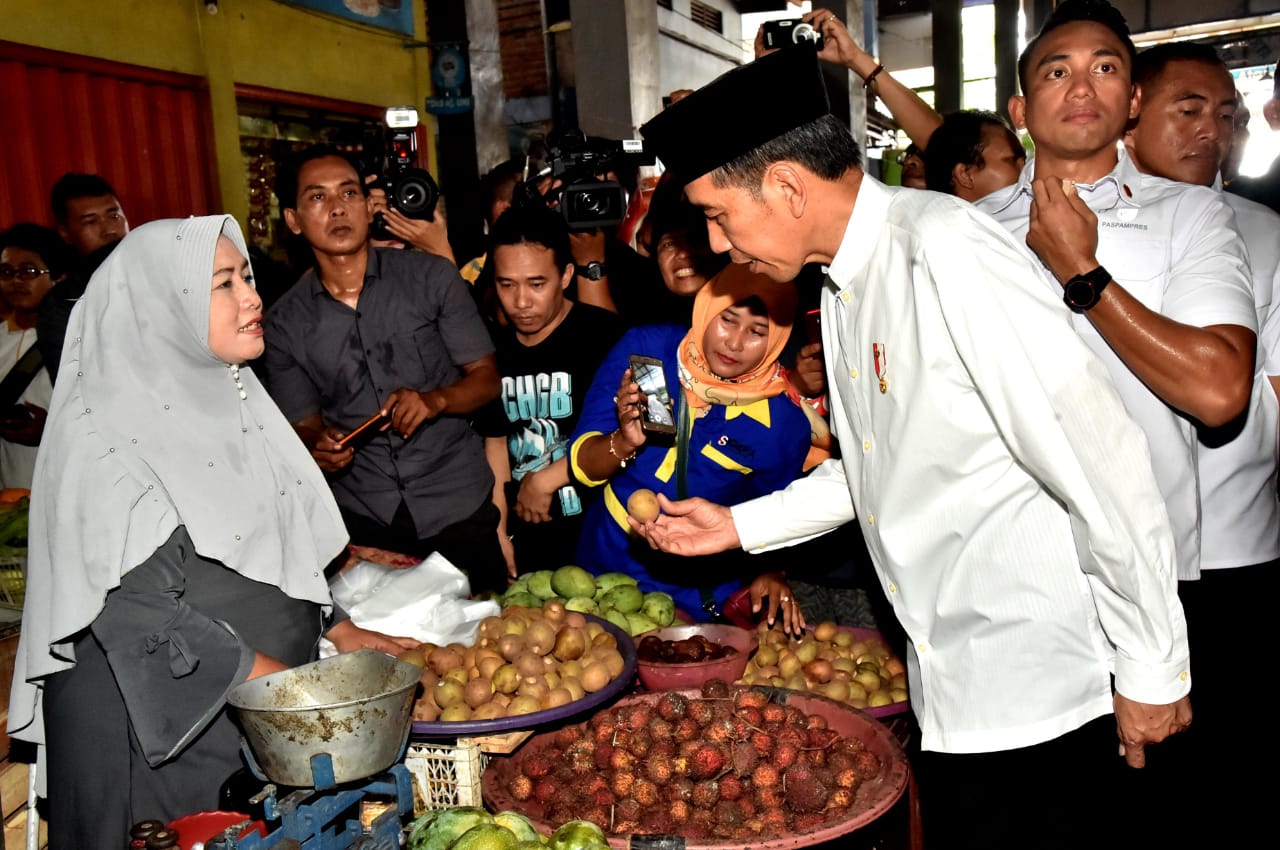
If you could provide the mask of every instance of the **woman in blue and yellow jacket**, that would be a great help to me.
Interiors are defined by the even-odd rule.
[[[674,499],[697,495],[728,506],[780,489],[799,477],[811,439],[811,426],[802,408],[788,397],[786,373],[777,360],[787,341],[795,308],[795,287],[774,282],[739,265],[730,265],[697,293],[690,330],[674,325],[641,326],[626,333],[602,363],[591,386],[572,442],[571,467],[575,478],[587,486],[603,486],[603,495],[588,511],[577,553],[578,564],[595,573],[615,571],[634,575],[644,591],[662,590],[674,596],[677,606],[700,620],[721,610],[727,598],[751,579],[753,604],[766,595],[787,604],[792,597],[781,573],[756,574],[744,552],[688,560],[655,551],[630,531],[625,504],[636,489],[648,489]],[[631,355],[660,359],[673,402],[676,435],[665,439],[642,428],[643,411],[650,403],[630,371]]]

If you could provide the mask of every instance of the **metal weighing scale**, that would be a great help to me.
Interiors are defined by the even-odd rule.
[[[311,757],[313,787],[293,791],[280,798],[275,784],[269,783],[250,802],[263,804],[267,829],[265,837],[256,830],[241,835],[249,825],[248,821],[228,828],[203,844],[206,850],[399,850],[403,817],[413,813],[413,795],[410,773],[403,763],[396,763],[387,771],[364,782],[347,783],[340,788],[335,783],[331,757],[326,752]],[[248,747],[242,744],[242,749],[255,776],[266,779]],[[370,819],[362,818],[366,804],[385,805],[385,809]]]

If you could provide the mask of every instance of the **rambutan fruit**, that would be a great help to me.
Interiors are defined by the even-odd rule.
[[[739,741],[732,744],[730,750],[730,758],[734,773],[739,777],[751,775],[759,761],[759,756],[752,744],[745,741]]]
[[[827,812],[840,812],[846,810],[852,805],[854,797],[854,793],[851,789],[845,788],[837,788],[831,792],[825,808]]]
[[[552,770],[553,764],[544,752],[535,752],[530,754],[522,761],[522,769],[525,774],[530,777],[536,779],[544,777],[550,774]]]
[[[745,823],[745,818],[739,805],[735,801],[727,800],[722,797],[713,810],[713,817],[719,826],[735,828]]]
[[[777,703],[767,702],[761,709],[762,718],[765,723],[783,723],[786,716],[785,707]]]
[[[653,758],[659,756],[664,756],[673,760],[676,754],[676,743],[672,740],[665,740],[663,741],[655,741],[650,750],[649,754],[649,758]]]
[[[772,755],[772,762],[780,769],[784,770],[796,763],[799,758],[801,750],[797,744],[789,742],[778,742]]]
[[[635,756],[627,750],[618,748],[613,751],[610,760],[610,767],[616,771],[631,771],[635,769],[637,764],[637,760]]]
[[[806,812],[796,816],[792,823],[792,831],[799,833],[804,833],[813,831],[823,826],[827,820],[826,816],[820,812]]]
[[[559,786],[556,781],[549,777],[543,777],[535,782],[533,790],[533,797],[540,803],[545,805],[551,802],[554,797]]]
[[[835,773],[852,768],[854,764],[853,756],[837,746],[832,751],[828,753],[828,767]]]
[[[655,716],[650,720],[647,728],[651,740],[655,743],[672,740],[674,736],[674,723],[659,716]]]
[[[791,744],[798,748],[804,748],[808,743],[808,735],[807,731],[788,726],[783,726],[776,735],[775,739],[778,745],[785,744]]]
[[[736,740],[735,728],[731,719],[723,718],[714,721],[706,726],[704,730],[704,736],[708,739],[717,743],[726,744]]]
[[[660,800],[660,792],[658,787],[652,780],[639,776],[634,782],[631,793],[636,802],[643,808],[648,808],[656,805]]]
[[[817,728],[810,728],[807,733],[808,743],[809,747],[829,749],[840,736],[836,731],[825,727],[819,727]]]
[[[668,800],[673,802],[680,801],[687,802],[691,801],[694,783],[686,777],[679,777],[665,787],[666,797]]]
[[[772,736],[765,732],[761,731],[752,733],[749,740],[753,748],[759,757],[767,757],[772,754],[775,747],[775,741]]]
[[[801,710],[794,706],[789,705],[784,707],[785,717],[784,721],[785,725],[797,728],[803,730],[807,729],[807,715]]]
[[[788,805],[795,812],[819,812],[825,807],[829,794],[828,789],[808,770],[800,765],[796,765],[784,772],[783,781],[784,794]]]
[[[645,834],[662,835],[671,834],[674,830],[675,824],[668,812],[659,808],[645,810],[641,815],[639,827],[641,832]]]
[[[717,775],[725,769],[727,761],[726,754],[722,748],[713,744],[703,744],[698,747],[689,760],[689,776],[696,780],[707,779]]]
[[[644,764],[645,775],[654,782],[664,785],[671,780],[674,774],[673,760],[670,756],[651,754]]]
[[[604,787],[596,790],[586,796],[590,804],[606,808],[614,804],[616,800],[616,798],[608,787]]]
[[[528,776],[524,774],[519,774],[513,778],[508,787],[508,791],[515,800],[523,802],[528,800],[533,796],[534,786],[534,781]]]
[[[714,718],[714,713],[712,704],[704,700],[694,700],[689,703],[687,712],[687,716],[691,718],[701,727],[705,726],[711,722]]]
[[[647,727],[641,727],[639,730],[633,731],[626,746],[627,750],[639,759],[643,759],[648,756],[652,743],[652,739]]]
[[[802,751],[803,756],[812,766],[819,767],[826,765],[826,749],[815,748],[813,749],[807,749]]]
[[[828,729],[828,721],[824,716],[817,714],[810,714],[806,716],[806,727],[808,730],[823,729]]]
[[[628,770],[614,772],[609,782],[610,788],[616,797],[621,798],[629,797],[636,778],[635,774]]]
[[[761,810],[779,807],[785,807],[785,797],[781,784],[769,787],[755,789],[755,801]]]
[[[719,780],[720,786],[720,796],[721,800],[730,801],[736,801],[743,797],[745,790],[742,780],[731,774],[723,777]]]
[[[751,781],[753,786],[758,790],[777,786],[781,779],[781,774],[779,770],[775,765],[768,763],[760,763],[753,770],[751,774]]]
[[[744,688],[735,693],[733,699],[734,708],[740,711],[745,708],[752,708],[756,710],[762,710],[768,703],[768,698],[764,692],[751,688]]]
[[[638,822],[641,816],[642,808],[638,802],[632,798],[622,798],[614,806],[613,815],[613,819],[615,823],[622,821]]]
[[[615,749],[612,745],[606,742],[596,744],[593,754],[594,763],[597,770],[607,770],[611,765],[613,756]]]
[[[762,826],[761,835],[781,835],[789,830],[789,822],[787,814],[779,805],[762,810],[759,817]]]
[[[556,745],[562,749],[567,750],[578,740],[583,737],[582,730],[577,724],[563,727],[555,732],[553,739]]]
[[[686,715],[689,703],[688,699],[681,694],[674,692],[666,692],[659,699],[654,709],[659,717],[669,722],[675,723]]]
[[[697,807],[704,809],[711,809],[719,800],[719,782],[713,779],[709,779],[695,784],[693,789],[691,802]]]
[[[735,713],[738,718],[754,730],[759,729],[763,724],[763,717],[760,709],[752,706],[740,706],[735,709]]]
[[[676,742],[684,742],[691,741],[699,737],[701,733],[701,728],[695,719],[691,717],[683,717],[676,722],[673,737]]]
[[[729,697],[730,693],[730,688],[728,682],[718,677],[708,679],[704,682],[701,689],[701,693],[704,698],[711,699],[723,699]]]
[[[871,779],[879,775],[881,768],[881,762],[878,756],[867,750],[863,750],[854,755],[854,768],[864,780]]]
[[[682,824],[688,821],[692,810],[690,803],[684,800],[677,800],[670,803],[668,810],[672,821],[677,824]]]
[[[633,731],[644,729],[652,716],[653,710],[647,703],[639,702],[625,707],[622,711],[621,723]]]
[[[852,768],[845,768],[835,773],[835,784],[840,788],[852,790],[857,788],[862,780],[856,770]]]

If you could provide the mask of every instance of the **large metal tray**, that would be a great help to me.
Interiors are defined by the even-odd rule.
[[[748,844],[738,840],[691,840],[683,845],[686,850],[724,850],[749,847],[753,850],[787,850],[826,842],[870,824],[893,806],[908,785],[909,768],[906,756],[897,738],[880,722],[866,713],[818,695],[782,689],[760,688],[772,694],[775,700],[824,717],[831,728],[843,735],[855,735],[864,741],[867,748],[881,758],[882,768],[880,776],[860,784],[853,804],[844,817],[812,832],[751,840]],[[545,732],[531,738],[511,757],[491,760],[482,777],[482,797],[494,811],[514,809],[524,814],[546,832],[557,826],[543,820],[543,807],[534,800],[518,802],[508,793],[507,788],[529,754],[554,746],[554,732]],[[629,696],[619,701],[619,706],[641,701],[656,702],[661,696],[661,692]],[[630,835],[611,835],[608,839],[611,847],[628,850]],[[699,697],[698,690],[681,690],[688,697]]]
[[[491,720],[474,720],[450,722],[432,721],[413,721],[409,736],[415,740],[491,735],[534,728],[550,723],[562,723],[578,714],[600,706],[614,698],[632,685],[636,677],[637,658],[635,645],[631,636],[610,621],[591,615],[584,615],[587,619],[598,623],[614,636],[624,662],[624,670],[604,688],[562,706],[522,715]]]

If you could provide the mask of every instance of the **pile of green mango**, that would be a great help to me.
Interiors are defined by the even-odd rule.
[[[408,827],[407,850],[608,850],[608,845],[601,827],[586,821],[573,821],[563,824],[548,837],[540,834],[526,816],[514,811],[504,811],[492,815],[480,807],[458,807],[426,812]]]
[[[566,609],[598,616],[611,622],[632,636],[671,625],[675,619],[674,601],[670,595],[660,591],[643,593],[632,576],[615,572],[594,576],[581,567],[568,565],[553,571],[543,570],[521,575],[500,598],[501,605],[540,608],[553,599],[563,603]]]

